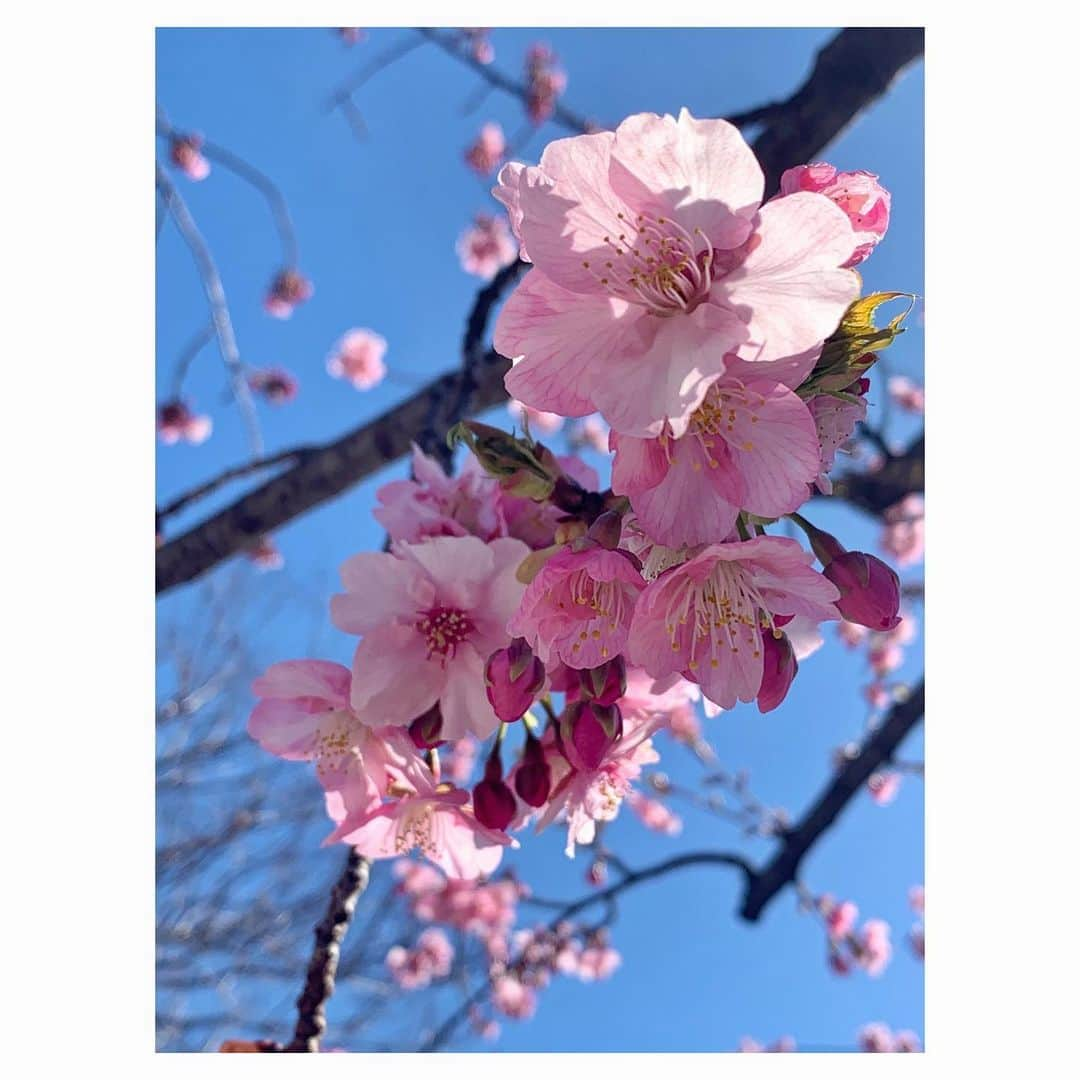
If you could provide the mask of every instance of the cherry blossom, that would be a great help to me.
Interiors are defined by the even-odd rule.
[[[210,416],[195,414],[187,403],[178,398],[159,406],[157,421],[157,428],[160,441],[167,445],[172,445],[182,440],[197,446],[208,438],[212,430],[212,421]]]
[[[386,375],[386,366],[383,360],[387,347],[386,340],[373,331],[366,329],[354,329],[347,332],[341,339],[327,361],[327,371],[331,376],[348,380],[357,390],[368,390],[379,384]]]
[[[425,988],[434,980],[444,977],[451,971],[455,950],[443,931],[437,928],[428,928],[420,934],[414,947],[410,951],[399,945],[393,946],[388,952],[385,959],[386,965],[395,981],[402,989],[413,990]]]
[[[900,407],[909,412],[922,415],[925,409],[925,391],[907,376],[897,375],[890,377],[887,384],[887,389],[890,396]]]
[[[507,624],[510,632],[527,640],[545,664],[557,660],[574,669],[593,668],[620,654],[626,645],[636,598],[644,586],[639,571],[623,553],[590,546],[582,551],[564,550],[546,563],[525,591],[519,608]]]
[[[518,249],[505,219],[484,214],[476,214],[473,224],[463,231],[458,240],[456,250],[464,270],[489,281],[502,268],[513,262],[517,258]]]
[[[854,266],[865,260],[885,235],[889,225],[892,195],[880,183],[876,175],[865,171],[839,172],[830,164],[816,163],[786,170],[781,177],[780,192],[783,197],[799,192],[818,192],[829,198],[846,213],[855,232],[857,247],[846,265]]]
[[[725,371],[734,352],[758,364],[813,353],[836,326],[858,291],[857,276],[839,267],[851,254],[854,234],[846,217],[826,196],[803,192],[761,205],[764,175],[739,130],[722,120],[696,120],[684,109],[678,119],[642,113],[624,120],[616,130],[558,140],[548,144],[537,167],[503,166],[495,190],[534,265],[501,310],[495,329],[495,348],[517,360],[505,383],[512,396],[530,406],[576,417],[599,411],[614,430],[627,435],[657,438],[669,424],[674,438],[683,435],[711,385]]]
[[[925,547],[925,516],[923,495],[912,492],[886,510],[882,516],[885,524],[879,540],[879,547],[893,559],[898,566],[909,566],[922,560]]]
[[[507,535],[508,530],[497,483],[482,471],[472,456],[456,476],[448,476],[436,459],[425,454],[413,443],[412,450],[412,479],[389,482],[375,492],[380,505],[374,509],[373,516],[386,530],[392,540],[413,543],[435,536],[459,536],[474,535],[485,541]]]
[[[277,274],[272,281],[264,301],[264,308],[268,314],[281,319],[288,319],[296,307],[310,299],[314,291],[312,283],[296,269],[284,269]]]
[[[464,155],[466,163],[481,176],[486,176],[495,170],[502,160],[506,147],[505,137],[499,124],[490,122],[483,125],[474,143],[469,146]]]
[[[342,578],[346,592],[331,598],[331,618],[339,629],[363,636],[353,660],[352,705],[360,713],[379,717],[384,724],[406,726],[438,701],[443,715],[443,738],[453,741],[470,732],[483,739],[500,723],[485,694],[483,670],[488,656],[511,641],[505,624],[520,602],[524,588],[514,575],[529,549],[520,541],[502,537],[487,544],[473,536],[433,538],[419,544],[396,543],[391,553],[359,553],[342,565]]]
[[[813,558],[794,541],[783,537],[761,536],[745,541],[709,545],[689,561],[668,571],[649,584],[638,599],[630,632],[628,657],[657,679],[675,673],[699,684],[705,696],[723,708],[732,708],[737,701],[753,701],[761,690],[764,667],[762,634],[776,629],[776,617],[803,615],[818,622],[839,618],[834,602],[840,597],[837,588],[809,566]]]
[[[170,160],[176,168],[193,181],[200,181],[206,178],[211,170],[210,163],[202,153],[203,137],[196,133],[175,136],[170,139],[169,150]]]
[[[656,542],[673,547],[723,540],[732,530],[740,509],[769,519],[797,509],[806,499],[807,489],[820,474],[820,452],[815,423],[808,407],[794,392],[780,383],[759,379],[747,382],[725,375],[710,386],[701,405],[693,412],[685,436],[673,440],[668,432],[651,441],[613,434],[612,490],[629,496],[639,523]]]

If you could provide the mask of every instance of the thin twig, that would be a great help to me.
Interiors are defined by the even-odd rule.
[[[338,87],[326,100],[325,107],[327,111],[331,111],[347,102],[351,102],[352,94],[376,74],[425,43],[423,36],[412,36],[399,39],[358,70]]]
[[[295,268],[299,266],[299,253],[297,237],[287,203],[281,191],[266,174],[232,151],[209,140],[203,139],[199,150],[206,157],[217,162],[258,190],[267,201],[282,244],[284,267]],[[157,121],[157,133],[164,138],[175,138],[181,134],[168,120],[164,111],[159,106]]]
[[[246,379],[221,279],[210,251],[183,199],[159,162],[156,166],[156,182],[172,218],[193,256],[205,291],[221,355],[228,371],[235,401],[240,409],[248,430],[249,441],[254,457],[261,457],[265,451],[254,404]]]
[[[183,383],[191,364],[209,341],[214,337],[215,329],[213,321],[208,321],[193,337],[185,347],[177,361],[173,376],[172,391],[173,398],[179,398],[182,391]]]

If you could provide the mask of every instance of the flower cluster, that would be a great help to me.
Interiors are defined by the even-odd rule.
[[[890,641],[900,622],[898,578],[879,558],[846,548],[797,512],[816,490],[826,490],[834,454],[866,411],[867,372],[900,325],[875,326],[874,310],[894,293],[859,298],[860,279],[853,270],[886,232],[890,199],[874,178],[811,165],[765,203],[762,169],[736,127],[683,112],[677,118],[641,113],[615,129],[551,142],[536,165],[504,164],[495,189],[528,270],[499,313],[493,344],[514,363],[505,380],[523,430],[519,437],[471,420],[455,426],[449,442],[472,453],[456,476],[414,447],[411,476],[381,486],[375,516],[388,532],[388,550],[355,554],[341,568],[343,589],[329,605],[333,625],[355,639],[351,668],[316,660],[276,663],[257,683],[250,733],[279,757],[313,761],[334,827],[330,836],[377,860],[418,852],[443,873],[409,864],[401,885],[418,915],[483,939],[490,963],[494,1006],[506,1016],[525,1016],[535,1008],[535,989],[554,971],[602,978],[619,962],[602,937],[551,930],[508,938],[519,886],[487,880],[523,829],[563,824],[567,855],[592,845],[595,877],[604,873],[597,832],[627,804],[647,827],[674,836],[682,823],[665,805],[638,790],[644,768],[660,760],[654,737],[664,729],[693,748],[703,744],[694,706],[703,699],[707,715],[752,702],[764,714],[781,706],[804,659],[822,642],[821,623],[843,620]],[[368,331],[352,331],[330,359],[330,371],[364,387],[382,378],[385,341]],[[581,442],[613,453],[610,490],[578,457],[558,457],[532,434],[554,432],[569,417],[593,425]],[[871,922],[829,933],[836,959],[879,972],[889,956],[888,927]],[[565,82],[547,49],[529,53],[530,116],[548,116]],[[447,960],[429,941],[393,954],[396,978],[433,979]],[[508,246],[482,255],[476,236],[461,251],[472,271],[486,275],[511,256]],[[484,173],[506,148],[487,130],[469,161]],[[770,529],[783,517],[801,529],[809,545]],[[499,227],[477,219],[497,249]]]
[[[828,948],[828,966],[836,974],[847,975],[856,967],[875,977],[883,973],[892,958],[889,924],[879,919],[870,919],[857,928],[858,908],[852,901],[837,901],[826,893],[815,900],[813,905],[824,923]]]

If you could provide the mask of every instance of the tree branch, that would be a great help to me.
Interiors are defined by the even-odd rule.
[[[858,754],[841,769],[799,823],[784,833],[780,850],[766,866],[750,875],[739,915],[748,922],[757,921],[773,898],[785,887],[795,881],[802,861],[821,836],[833,825],[840,814],[873,773],[889,762],[901,742],[922,719],[924,711],[924,685],[921,680],[906,700],[893,706],[883,724],[863,743]]]
[[[297,1002],[298,1016],[293,1039],[285,1048],[288,1052],[318,1052],[320,1039],[326,1028],[325,1004],[333,993],[341,943],[349,926],[359,897],[369,884],[370,863],[350,847],[345,866],[332,891],[326,915],[315,929],[315,947],[309,964],[304,988]]]
[[[481,348],[481,359],[468,370],[442,375],[398,406],[332,442],[316,448],[312,455],[157,550],[157,592],[161,593],[193,579],[304,512],[336,496],[409,451],[409,444],[429,429],[436,438],[441,427],[431,424],[446,400],[455,401],[463,394],[468,412],[478,412],[507,399],[502,380],[510,363],[491,349]],[[858,114],[884,93],[898,73],[922,52],[922,29],[844,29],[820,51],[807,82],[786,102],[772,109],[754,148],[766,173],[768,190],[775,190],[783,168],[810,160]],[[479,334],[468,336],[464,350],[466,367],[470,351],[486,339],[486,327],[496,303],[528,265],[518,262],[511,265],[479,294],[468,325],[479,327]]]

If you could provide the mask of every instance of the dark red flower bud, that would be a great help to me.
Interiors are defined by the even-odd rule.
[[[900,624],[900,583],[897,574],[880,559],[863,552],[845,552],[831,560],[824,568],[824,575],[839,589],[841,596],[836,605],[843,617],[850,622],[878,631],[888,631]]]
[[[595,702],[575,702],[566,708],[555,729],[557,748],[573,768],[579,771],[591,771],[599,767],[610,750],[622,736],[623,724],[621,713],[616,705],[602,706]]]
[[[495,830],[504,830],[514,817],[517,807],[513,792],[502,780],[495,781],[486,779],[479,782],[473,789],[473,806],[476,819],[480,824]]]
[[[757,698],[758,709],[763,714],[771,711],[780,705],[786,696],[798,670],[798,663],[787,635],[780,631],[770,632],[767,628],[763,633],[763,675]]]
[[[437,703],[427,711],[412,721],[408,728],[408,732],[415,746],[419,749],[431,749],[443,744],[445,740],[441,738],[443,720],[439,704]]]
[[[518,720],[531,706],[543,685],[545,677],[545,666],[533,653],[527,642],[521,638],[517,638],[506,648],[498,650],[490,656],[485,667],[485,686],[487,697],[499,719],[508,723]]]
[[[519,797],[529,806],[540,807],[546,803],[550,795],[552,778],[550,769],[541,742],[529,732],[521,759],[514,776],[514,787]]]
[[[582,692],[592,698],[595,704],[603,706],[614,705],[626,692],[627,685],[625,661],[621,655],[597,668],[582,671],[580,684]]]

